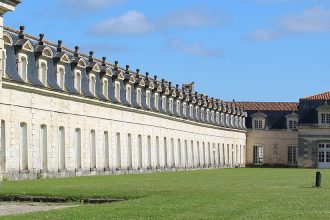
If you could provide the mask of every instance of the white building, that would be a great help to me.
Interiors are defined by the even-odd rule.
[[[56,44],[45,41],[42,34],[37,38],[25,34],[22,26],[19,31],[5,27],[1,23],[0,36],[0,112],[1,126],[0,173],[10,179],[22,179],[27,178],[86,175],[192,169],[214,167],[242,167],[245,163],[246,130],[245,125],[246,113],[233,103],[228,103],[194,92],[193,84],[173,87],[170,82],[135,71],[119,67],[117,62],[111,64],[104,58],[100,60],[94,58],[92,52],[87,56],[80,54],[77,46],[74,51],[64,48],[61,41]],[[0,0],[1,14],[13,9],[21,1],[15,0]]]

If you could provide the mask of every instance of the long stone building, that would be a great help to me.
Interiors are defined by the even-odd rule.
[[[169,81],[152,76],[148,73],[143,74],[138,70],[132,71],[127,64],[123,69],[117,62],[109,63],[104,56],[101,60],[93,57],[93,51],[88,55],[81,54],[78,46],[72,50],[62,46],[62,40],[55,43],[45,41],[43,33],[37,37],[26,34],[23,25],[18,30],[3,26],[3,16],[0,16],[0,25],[0,178],[17,179],[90,175],[102,175],[120,173],[132,173],[228,167],[262,166],[273,167],[307,167],[330,168],[330,92],[324,93],[302,98],[297,102],[226,102],[194,91],[194,83],[174,85]],[[15,9],[20,0],[0,0],[0,15]]]
[[[145,74],[141,74],[139,70],[131,71],[127,65],[124,69],[116,63],[107,62],[105,57],[100,60],[93,57],[93,51],[87,56],[79,53],[79,46],[72,50],[63,47],[61,40],[56,44],[45,41],[42,33],[38,38],[25,34],[23,25],[17,30],[1,26],[0,34],[1,60],[0,95],[1,129],[0,172],[9,179],[67,176],[146,172],[166,170],[196,169],[214,167],[242,167],[245,163],[245,152],[246,134],[245,121],[246,113],[233,103],[226,103],[222,101],[194,91],[194,84],[174,85],[169,81]],[[0,0],[1,14],[13,9],[21,1],[15,0]]]

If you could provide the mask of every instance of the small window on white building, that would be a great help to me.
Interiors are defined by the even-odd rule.
[[[256,165],[262,165],[263,163],[263,146],[253,146],[253,163]]]
[[[18,73],[22,79],[23,81],[27,82],[27,76],[28,62],[28,58],[26,54],[21,53],[19,54],[18,55]]]
[[[132,86],[128,85],[126,87],[126,99],[128,103],[131,103],[131,87]]]
[[[115,85],[115,98],[118,100],[120,100],[120,82],[117,82],[116,80]]]
[[[151,92],[150,93],[149,89],[147,92],[146,90],[146,104],[149,108],[150,106]]]
[[[162,96],[162,108],[165,112],[166,110],[166,96]]]
[[[62,65],[58,65],[57,68],[57,73],[56,75],[57,79],[57,83],[62,90],[64,90],[65,86],[65,67]]]
[[[180,113],[180,102],[181,101],[177,100],[176,105],[176,111],[179,115]]]
[[[263,129],[263,121],[261,120],[254,120],[254,128],[257,129]]]
[[[173,100],[171,97],[169,100],[169,109],[170,113],[173,113]]]
[[[136,96],[136,100],[139,105],[141,105],[141,89],[139,88],[137,88]]]
[[[95,94],[96,81],[95,77],[92,73],[91,76],[89,78],[89,86],[90,92],[93,93],[91,94],[95,96],[96,92]]]
[[[187,107],[186,103],[183,103],[183,106],[182,111],[184,116],[188,115],[187,114]]]
[[[48,71],[47,62],[44,60],[39,60],[38,73],[38,77],[41,83],[46,86],[47,84],[47,69]]]
[[[81,93],[81,80],[82,78],[81,71],[77,70],[75,70],[74,75],[74,86],[76,90],[80,93]]]
[[[108,87],[109,87],[108,83],[108,79],[104,78],[103,80],[102,78],[102,91],[103,97],[104,95],[107,99],[108,97],[108,93],[109,95],[108,91]]]
[[[265,128],[265,124],[267,115],[263,114],[265,113],[258,112],[256,113],[251,115],[252,121],[252,128],[255,129],[263,129]]]
[[[158,93],[155,93],[154,96],[154,105],[157,110],[159,107],[158,102],[159,104],[159,97]]]

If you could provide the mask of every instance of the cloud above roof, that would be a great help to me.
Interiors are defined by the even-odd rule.
[[[90,28],[90,32],[96,35],[133,35],[149,33],[151,32],[167,30],[175,28],[194,28],[216,26],[220,24],[224,21],[224,17],[216,16],[210,14],[207,10],[202,8],[192,7],[170,13],[170,14],[156,18],[152,18],[148,17],[141,12],[134,10],[129,11],[117,17],[112,17],[98,23]]]
[[[253,40],[264,41],[273,40],[282,37],[294,34],[302,34],[321,33],[330,31],[330,11],[322,7],[313,7],[299,13],[292,14],[280,19],[275,20],[275,28],[260,28],[251,33],[250,36]]]
[[[173,49],[177,51],[196,56],[207,57],[219,57],[223,55],[223,51],[220,49],[214,49],[206,48],[203,44],[199,43],[193,43],[187,42],[181,39],[173,39],[168,42],[168,46]]]
[[[96,10],[113,5],[125,2],[125,0],[60,0],[61,4],[70,5],[72,5],[72,7],[83,8]]]

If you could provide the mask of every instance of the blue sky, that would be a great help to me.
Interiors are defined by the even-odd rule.
[[[176,84],[194,81],[197,91],[223,100],[254,101],[296,101],[301,97],[330,90],[330,0],[184,0],[177,1],[145,0],[23,0],[14,13],[10,13],[5,16],[5,25],[18,29],[20,25],[26,26],[26,32],[35,35],[45,33],[45,39],[56,42],[60,38],[66,47],[80,46],[83,52],[94,51],[97,57],[106,56],[111,63],[118,59],[121,66],[129,64],[132,70],[138,68],[143,72],[149,72]]]

